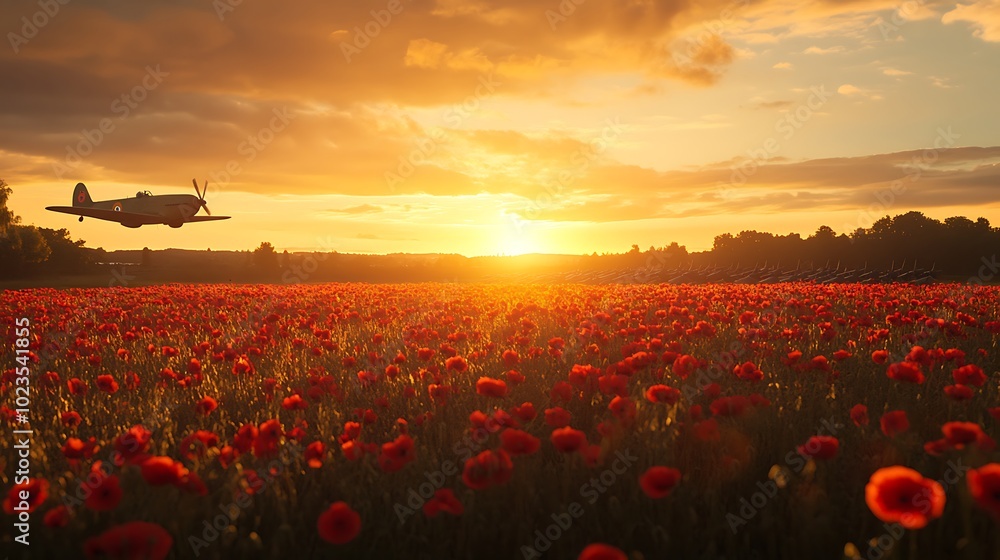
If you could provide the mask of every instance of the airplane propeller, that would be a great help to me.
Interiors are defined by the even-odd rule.
[[[196,181],[196,179],[192,179],[192,182],[198,196],[200,206],[205,209],[207,215],[211,216],[211,212],[204,197],[207,192],[207,180],[204,181],[204,186],[202,190],[199,190],[199,187]]]

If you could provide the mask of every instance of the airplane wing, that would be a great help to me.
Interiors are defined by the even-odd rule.
[[[145,219],[152,217],[151,215],[92,208],[82,207],[50,206],[45,210],[112,221],[120,223],[126,221],[130,221],[130,218]]]
[[[186,219],[184,223],[191,222],[199,222],[221,220],[230,219],[230,216],[193,216]]]

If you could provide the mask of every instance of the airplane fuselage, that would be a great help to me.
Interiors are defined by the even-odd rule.
[[[177,229],[186,223],[225,220],[229,216],[211,216],[204,199],[204,195],[193,180],[198,196],[181,194],[163,195],[153,195],[147,191],[141,191],[134,197],[97,201],[92,200],[84,183],[78,183],[73,191],[72,206],[48,206],[47,210],[79,216],[79,220],[83,221],[85,217],[117,222],[126,227],[137,228],[146,225],[163,224]],[[208,215],[202,216],[197,215],[203,207]],[[207,193],[207,181],[205,187]]]
[[[141,225],[164,224],[174,227],[179,227],[186,221],[197,213],[201,207],[197,196],[182,194],[171,195],[153,195],[101,201],[94,201],[89,208],[109,210],[126,214],[135,214],[120,222],[127,227],[140,227]]]

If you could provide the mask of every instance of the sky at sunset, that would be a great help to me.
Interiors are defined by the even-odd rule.
[[[749,229],[807,235],[823,224],[848,232],[886,215],[918,210],[940,220],[958,214],[1000,221],[1000,0],[922,1],[852,1],[518,0],[265,1],[261,0],[17,1],[0,6],[0,77],[0,175],[15,189],[9,205],[27,223],[60,229],[110,250],[135,248],[250,249],[267,240],[280,249],[378,253],[460,253],[465,255],[615,252],[678,241],[694,251],[710,248],[715,234]],[[233,216],[229,221],[136,229],[44,211],[47,205],[69,205],[74,183],[85,182],[95,200],[132,196],[139,190],[192,194],[191,177],[209,181],[208,201],[213,213]]]

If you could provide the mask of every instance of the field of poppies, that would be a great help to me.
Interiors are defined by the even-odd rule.
[[[685,558],[1000,558],[1000,455],[994,443],[1000,421],[1000,287],[957,285],[823,285],[798,283],[769,285],[257,285],[174,285],[136,288],[5,291],[0,316],[6,328],[0,419],[7,429],[1,455],[2,553],[9,558],[563,558],[598,559]]]

